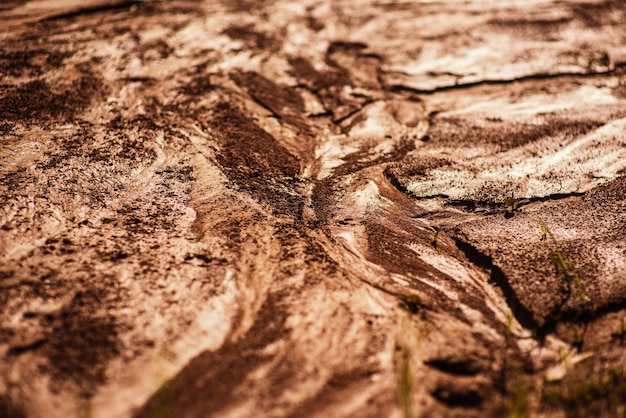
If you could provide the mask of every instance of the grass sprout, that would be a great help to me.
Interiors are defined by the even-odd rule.
[[[415,418],[412,402],[412,396],[413,388],[410,352],[404,347],[399,349],[396,362],[398,381],[398,389],[401,406],[404,418]]]
[[[626,397],[626,376],[622,368],[614,368],[595,375],[591,378],[575,378],[567,379],[558,385],[549,385],[545,388],[541,397],[542,412],[546,413],[550,416],[582,417],[613,417],[624,416],[624,401]]]
[[[411,315],[409,314],[402,318],[400,325],[400,332],[396,338],[395,350],[394,354],[395,360],[398,396],[403,418],[416,418],[417,416],[415,412],[413,403],[414,381],[412,366],[413,353],[416,342],[416,338],[411,323]]]
[[[436,230],[433,237],[432,242],[432,246],[436,249],[437,249],[438,243],[439,230]]]
[[[517,373],[515,377],[514,376],[513,386],[510,390],[509,395],[503,402],[501,405],[500,416],[508,418],[524,418],[528,417],[530,407],[529,402],[529,395],[528,388],[520,374],[522,373]]]
[[[583,342],[583,335],[576,327],[572,327],[572,345],[578,349],[580,351],[582,348]]]
[[[504,199],[504,203],[506,208],[506,213],[507,217],[512,217],[516,210],[518,210],[520,206],[530,203],[530,199],[520,198],[516,198],[513,192],[511,192],[511,196],[506,196]]]
[[[574,284],[578,291],[578,298],[584,303],[589,303],[591,300],[586,293],[581,279],[573,263],[570,258],[563,254],[560,246],[545,221],[540,220],[540,227],[542,234],[542,241],[544,241],[548,251],[548,256],[557,273],[567,285],[570,295],[572,292],[572,284]]]
[[[512,334],[513,322],[514,317],[513,312],[509,312],[507,316],[506,323],[506,327],[505,334],[506,336],[510,336]]]
[[[154,398],[154,402],[151,406],[149,413],[150,418],[166,418],[170,416],[172,411],[173,383],[170,379],[167,381],[163,382],[157,391]]]

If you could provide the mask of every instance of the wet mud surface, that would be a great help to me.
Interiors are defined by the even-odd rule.
[[[621,1],[569,2],[378,2],[120,1],[64,2],[9,1],[0,8],[0,221],[0,417],[184,417],[233,416],[353,417],[622,416],[626,407],[626,199],[626,9]]]

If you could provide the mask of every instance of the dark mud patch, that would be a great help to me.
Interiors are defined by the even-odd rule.
[[[295,188],[299,182],[298,177],[300,169],[300,160],[291,154],[273,137],[229,104],[221,103],[214,108],[214,115],[210,123],[211,128],[216,132],[221,148],[217,158],[226,176],[236,185],[264,203],[270,205],[276,213],[300,216],[304,202],[304,198],[296,192]]]
[[[451,165],[451,162],[445,159],[425,156],[421,156],[419,157],[410,157],[402,160],[401,162],[387,166],[384,171],[385,176],[395,188],[405,193],[410,193],[402,183],[402,177],[420,178],[427,177],[432,170]]]
[[[82,246],[67,237],[47,238],[43,245],[17,264],[21,269],[4,273],[10,274],[0,292],[0,301],[3,307],[2,316],[19,314],[30,331],[23,337],[11,338],[9,356],[14,360],[30,353],[48,360],[40,365],[40,371],[50,377],[50,390],[57,393],[66,389],[79,391],[81,396],[90,397],[107,379],[105,372],[108,362],[119,356],[121,347],[117,319],[109,312],[120,307],[123,293],[115,277],[107,275],[90,275],[83,272],[77,273],[74,259]],[[25,301],[44,301],[58,306],[51,310]],[[82,269],[89,271],[93,265],[85,261]]]
[[[483,401],[485,397],[485,388],[477,387],[476,385],[472,386],[456,381],[448,381],[444,382],[440,382],[435,389],[431,392],[433,396],[441,402],[452,407],[475,407],[480,405]]]
[[[54,119],[59,120],[71,120],[80,112],[85,109],[96,99],[102,96],[102,81],[96,78],[87,76],[72,81],[71,86],[61,93],[56,93],[52,91],[49,84],[43,80],[36,80],[14,87],[0,87],[0,112],[7,121],[22,121]]]
[[[464,119],[454,118],[434,118],[427,134],[433,144],[444,144],[449,145],[463,143],[467,146],[482,145],[497,145],[500,151],[504,151],[532,143],[544,138],[560,137],[565,141],[584,135],[606,123],[599,120],[572,120],[553,117],[547,118],[542,124],[528,123],[520,123],[506,124],[496,121],[486,121],[480,125]]]
[[[409,273],[416,276],[424,275],[428,276],[432,269],[432,267],[422,261],[417,257],[416,253],[407,246],[411,243],[404,237],[381,225],[374,223],[369,223],[365,226],[368,239],[368,259],[384,268],[391,273],[402,274]]]
[[[171,381],[163,383],[161,387],[142,409],[134,416],[149,418],[156,416],[167,417],[194,417],[217,416],[230,404],[237,401],[235,391],[247,375],[265,362],[267,358],[258,353],[246,353],[238,352],[234,346],[231,350],[224,348],[214,353],[204,353],[194,359]]]
[[[468,377],[480,375],[480,374],[487,375],[493,374],[494,370],[493,366],[495,358],[493,351],[494,349],[490,341],[486,341],[477,334],[459,329],[455,337],[455,343],[449,340],[450,343],[442,345],[433,355],[425,359],[424,364],[433,369],[449,375],[464,376]],[[443,336],[444,340],[447,338]]]
[[[0,416],[4,418],[26,418],[27,416],[21,409],[16,406],[8,399],[6,397],[0,396]]]
[[[35,27],[45,30],[62,30],[66,29],[68,23],[80,23],[86,21],[91,23],[102,24],[103,21],[112,20],[118,18],[123,21],[127,18],[139,18],[148,17],[157,18],[161,17],[166,13],[176,14],[197,15],[202,13],[194,2],[187,4],[183,2],[165,2],[149,0],[113,0],[97,2],[95,5],[82,5],[71,8],[67,7],[62,7],[55,13],[45,15],[41,16]],[[99,28],[94,28],[90,26],[89,29],[99,33]],[[111,32],[106,33],[108,36]]]
[[[339,264],[328,254],[321,245],[313,240],[308,242],[308,243],[304,251],[305,263],[311,266],[317,266],[329,276],[336,275],[340,268]],[[324,280],[324,278],[314,278],[312,277],[307,280],[312,284],[315,284]]]
[[[276,115],[282,115],[286,112],[302,112],[304,105],[303,99],[296,90],[288,87],[278,85],[265,77],[255,72],[239,72],[231,75],[237,84],[245,88],[250,95],[258,102],[271,111]]]
[[[13,77],[34,76],[39,76],[52,69],[59,68],[62,64],[64,59],[72,55],[72,53],[66,52],[58,52],[48,51],[41,49],[26,49],[24,50],[0,52],[0,75]]]
[[[472,376],[477,374],[481,370],[481,366],[470,359],[460,359],[436,358],[438,359],[429,360],[425,362],[426,365],[441,371],[451,374],[466,376]]]
[[[299,56],[295,57],[290,57],[288,61],[291,67],[290,72],[302,83],[308,87],[314,92],[326,95],[333,86],[338,90],[341,86],[350,84],[350,79],[348,73],[342,69],[335,69],[327,71],[319,71],[312,65],[310,61],[303,57]]]
[[[50,366],[53,370],[52,376],[61,380],[67,380],[77,385],[85,395],[90,395],[95,388],[106,380],[105,371],[108,362],[119,355],[120,344],[114,318],[103,312],[99,312],[97,307],[101,305],[102,301],[97,292],[92,291],[78,292],[71,303],[56,316],[51,318],[50,329],[44,351],[50,362]]]
[[[315,396],[303,402],[291,415],[292,417],[309,416],[332,416],[332,406],[341,404],[343,399],[354,396],[360,392],[366,390],[371,383],[371,377],[378,371],[367,369],[358,369],[352,371],[340,374],[335,374]],[[391,398],[391,394],[386,394],[382,396],[378,395],[377,397],[368,399],[366,406],[361,408],[355,412],[355,416],[366,418],[370,417],[373,418],[390,415],[390,410],[389,403],[392,399],[383,399],[387,397]]]
[[[623,213],[626,208],[626,203],[623,198],[626,194],[626,172],[623,175],[587,193],[582,197],[582,201],[589,205],[596,205],[600,208],[607,210],[614,210],[615,214],[620,216],[613,219],[607,219],[604,221],[613,224],[614,229],[624,231],[624,227],[626,220]]]
[[[513,313],[520,323],[526,328],[540,332],[544,334],[563,313],[564,306],[571,297],[570,290],[566,282],[562,280],[552,266],[547,251],[543,252],[539,247],[536,251],[518,249],[519,253],[512,253],[509,245],[501,249],[504,257],[499,256],[496,249],[488,253],[495,254],[492,261],[491,274],[491,280],[502,290]],[[481,259],[481,251],[475,251],[474,245],[464,245],[460,240],[460,248],[465,250],[469,257],[475,261]],[[478,255],[472,257],[472,253]]]
[[[313,67],[309,61],[301,57],[294,57],[289,59],[291,67],[291,72],[298,80],[301,85],[305,86],[319,98],[326,112],[330,115],[333,122],[338,124],[355,114],[369,99],[365,97],[357,97],[345,94],[344,87],[358,85],[359,79],[353,80],[351,77],[350,72],[331,59],[327,61],[328,70],[318,71]],[[368,74],[363,77],[368,80]]]
[[[280,305],[280,296],[270,295],[261,307],[255,323],[245,336],[236,342],[225,343],[217,352],[205,352],[192,359],[173,379],[164,383],[160,390],[135,414],[135,418],[151,418],[155,416],[188,418],[195,417],[218,416],[226,409],[240,404],[245,392],[241,392],[241,385],[251,373],[271,360],[271,356],[262,352],[263,348],[277,341],[285,339],[290,333],[286,325],[287,313]]]
[[[333,172],[336,176],[343,176],[357,172],[366,168],[378,165],[383,165],[387,163],[394,163],[403,159],[407,154],[415,149],[415,141],[407,139],[401,139],[394,145],[392,150],[381,155],[376,155],[369,147],[365,147],[359,151],[347,155],[343,158],[344,164],[334,169]]]
[[[613,88],[612,92],[614,96],[620,99],[626,99],[626,81],[622,78],[619,83],[615,88]]]
[[[227,10],[235,13],[239,12],[243,12],[247,14],[253,10],[257,13],[262,13],[264,9],[268,2],[267,0],[220,0],[219,3]]]
[[[10,10],[19,6],[23,5],[27,3],[32,0],[7,0],[0,5],[0,10]]]
[[[14,171],[0,174],[0,186],[2,186],[9,190],[17,190],[21,187],[23,187],[26,185],[31,185],[36,182],[35,177],[26,167],[22,167]]]
[[[402,304],[412,313],[417,313],[423,308],[434,311],[442,310],[465,321],[464,316],[456,304],[440,291],[420,281],[419,277],[427,277],[456,288],[456,282],[450,277],[434,268],[419,258],[418,254],[410,248],[411,243],[421,239],[417,237],[409,237],[394,231],[382,225],[372,222],[367,222],[365,226],[367,237],[367,246],[366,260],[378,265],[390,273],[401,274],[406,278],[411,278],[410,284],[405,293],[396,295],[402,300]],[[470,297],[463,301],[477,307],[477,301]],[[424,237],[420,240],[430,239]]]
[[[610,1],[594,2],[595,3],[587,2],[576,3],[571,7],[577,19],[583,22],[587,27],[594,28],[599,28],[604,26],[620,24],[624,21],[624,16],[625,14],[623,2],[619,0],[608,0]]]
[[[117,118],[110,124],[111,128],[107,130],[105,138],[101,139],[101,144],[97,145],[91,145],[86,155],[91,163],[109,164],[113,161],[123,162],[132,168],[136,168],[140,166],[146,166],[152,163],[156,160],[157,156],[155,149],[156,138],[158,134],[156,126],[143,124],[138,120],[134,120],[122,121],[121,118]]]
[[[565,29],[574,18],[573,15],[559,16],[540,18],[538,16],[524,17],[498,17],[490,20],[486,23],[493,28],[495,31],[509,33],[513,36],[517,37],[530,38],[534,40],[548,42],[554,42],[561,39],[561,31]]]
[[[332,67],[345,70],[350,76],[353,85],[364,87],[379,87],[378,76],[378,70],[384,59],[379,55],[366,52],[368,45],[364,43],[336,41],[331,43],[327,49],[326,58],[326,63]]]
[[[140,45],[137,49],[143,61],[147,62],[154,61],[167,58],[171,54],[175,51],[166,41],[160,39],[147,42]]]
[[[198,97],[202,97],[216,88],[211,82],[209,74],[201,74],[193,77],[190,82],[183,86],[179,88],[178,92],[180,93],[182,99],[181,102],[182,104],[187,105],[194,103]]]
[[[9,122],[0,122],[0,134],[7,135],[7,134],[11,134],[14,130],[14,124]],[[4,137],[3,140],[5,139]]]
[[[307,144],[311,141],[313,134],[311,127],[304,115],[304,101],[296,89],[291,87],[277,84],[262,75],[255,72],[238,72],[231,74],[231,78],[249,94],[255,101],[267,109],[276,117],[297,129],[303,143]],[[305,144],[305,150],[310,147]]]
[[[311,195],[311,199],[310,208],[314,210],[316,219],[312,224],[318,224],[331,219],[334,213],[335,195],[339,192],[336,182],[333,178],[327,178],[315,183]]]
[[[273,50],[279,48],[280,44],[276,37],[262,31],[255,30],[254,25],[233,25],[223,30],[222,34],[226,35],[234,40],[242,41],[247,49],[258,50]]]

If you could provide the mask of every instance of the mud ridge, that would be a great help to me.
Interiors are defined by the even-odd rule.
[[[503,272],[498,266],[493,264],[493,258],[481,252],[474,246],[459,236],[461,232],[457,230],[454,234],[451,234],[457,248],[462,251],[468,260],[479,267],[490,271],[490,281],[496,285],[503,293],[505,299],[512,313],[522,326],[527,329],[533,331],[539,331],[539,327],[532,314],[527,308],[523,306]]]
[[[413,199],[418,200],[425,200],[441,198],[445,199],[449,199],[449,196],[445,194],[436,194],[425,196],[419,196],[407,189],[405,185],[401,183],[397,176],[390,172],[388,165],[383,171],[384,176],[395,189]]]
[[[613,65],[613,68],[606,71],[582,72],[541,73],[531,74],[510,79],[489,79],[443,86],[438,87],[431,89],[420,89],[400,84],[392,84],[385,87],[391,92],[408,92],[420,95],[431,95],[443,92],[470,89],[482,86],[487,86],[510,85],[516,83],[523,83],[529,81],[542,81],[565,78],[581,79],[612,75],[621,73],[622,69],[626,68],[626,62],[618,62]]]
[[[495,201],[468,199],[451,199],[446,201],[446,205],[466,208],[472,211],[480,207],[485,207],[493,209],[510,209],[512,212],[524,206],[537,202],[545,203],[546,202],[563,200],[574,197],[580,197],[585,195],[585,192],[572,192],[568,193],[556,193],[543,196],[528,197],[520,196],[514,198],[515,203],[512,205],[507,205],[504,199],[501,201]],[[420,196],[415,199],[424,200],[435,198],[450,198],[446,195],[435,195],[433,196]],[[407,194],[410,193],[407,189]]]
[[[547,335],[555,332],[557,325],[565,323],[580,325],[588,325],[607,315],[623,312],[626,307],[626,297],[622,301],[606,304],[598,308],[587,309],[583,310],[572,309],[568,310],[559,310],[541,327],[537,329],[537,335]]]
[[[51,15],[53,16],[46,16],[39,20],[39,22],[49,22],[66,19],[70,19],[83,16],[88,16],[94,14],[110,11],[122,10],[126,9],[127,10],[134,6],[145,6],[148,2],[140,0],[122,0],[124,1],[115,2],[108,4],[104,4],[100,5],[83,7],[78,9],[67,12]]]

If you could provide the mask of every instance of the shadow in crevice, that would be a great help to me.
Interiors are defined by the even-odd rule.
[[[498,266],[493,264],[493,258],[481,252],[475,247],[469,243],[457,237],[453,237],[457,248],[462,251],[469,260],[474,264],[480,267],[490,270],[490,281],[501,289],[505,298],[507,304],[510,308],[518,322],[526,329],[537,332],[539,328],[538,324],[534,318],[532,312],[527,309],[521,302],[503,272]]]

